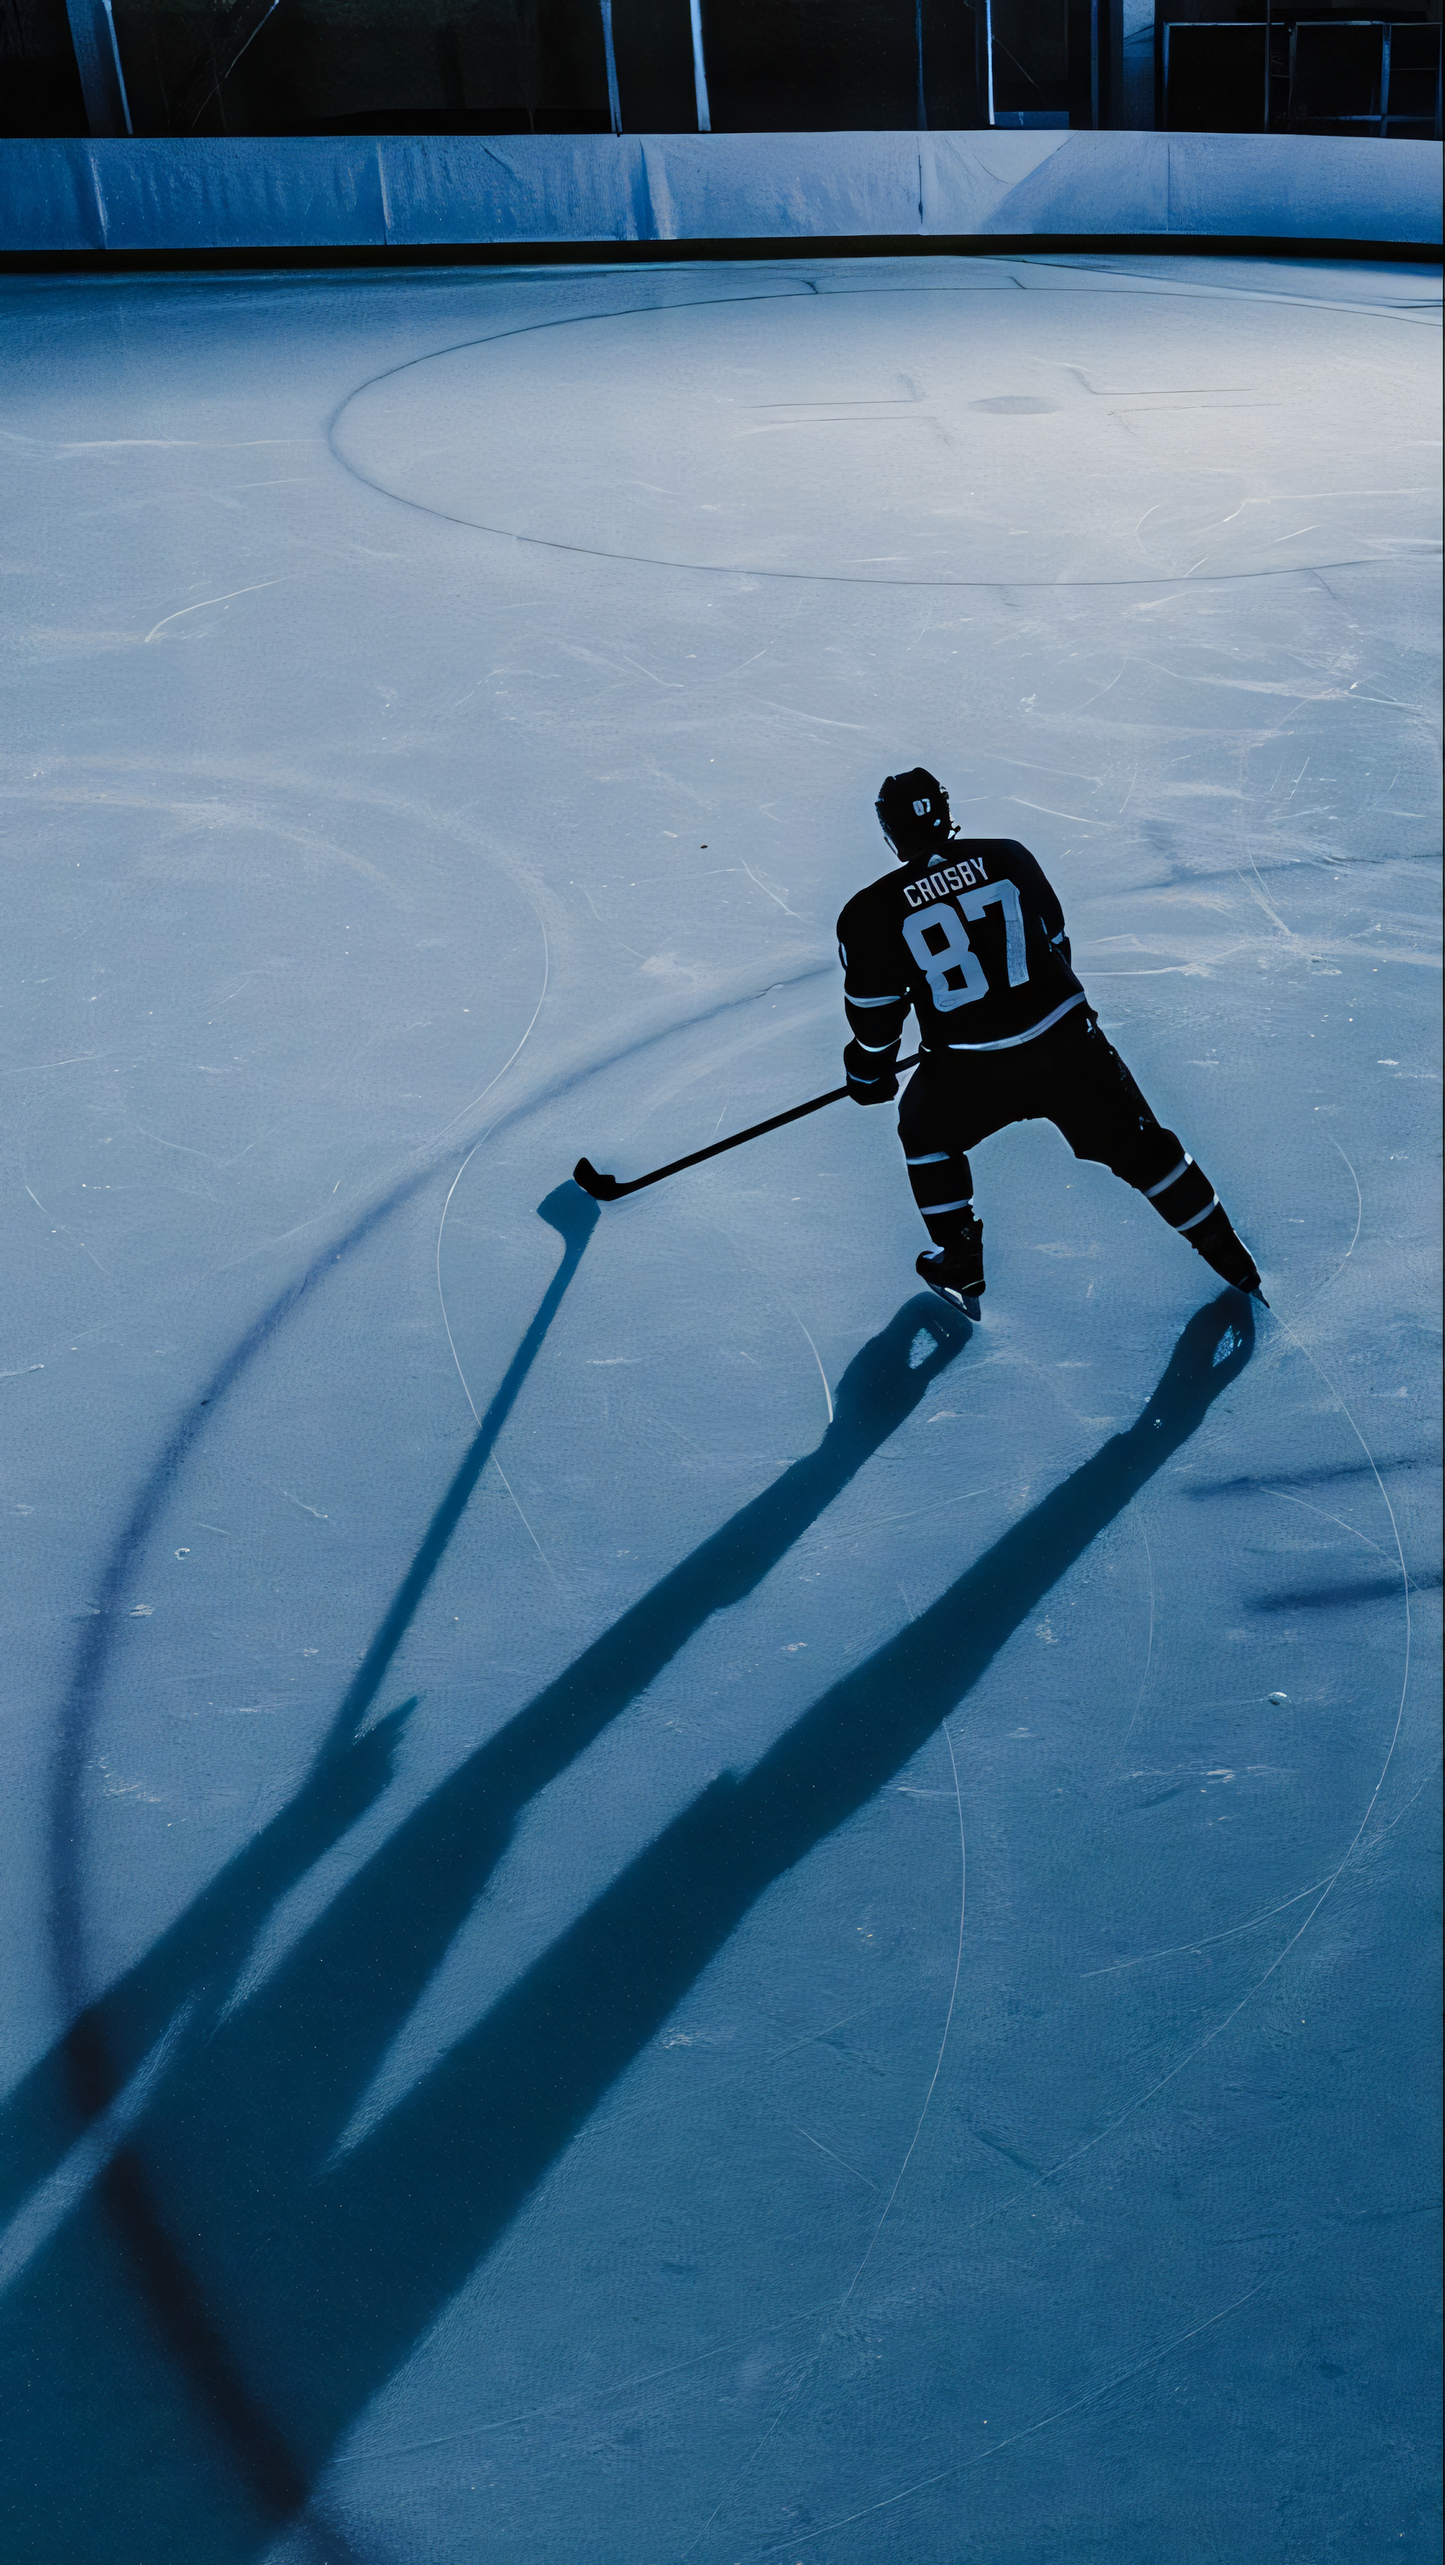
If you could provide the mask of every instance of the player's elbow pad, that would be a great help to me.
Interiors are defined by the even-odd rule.
[[[911,1002],[906,994],[858,998],[845,990],[845,1012],[850,1035],[866,1049],[896,1044],[901,1037]]]

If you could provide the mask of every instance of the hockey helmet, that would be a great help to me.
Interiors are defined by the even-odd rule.
[[[899,859],[905,861],[942,847],[949,837],[951,823],[947,790],[926,769],[917,768],[885,778],[875,805],[882,831]]]

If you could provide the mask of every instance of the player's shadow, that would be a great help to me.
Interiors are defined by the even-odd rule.
[[[615,2081],[660,2029],[757,1899],[905,1766],[1081,1553],[1196,1429],[1219,1391],[1239,1375],[1254,1341],[1248,1304],[1229,1293],[1196,1315],[1138,1422],[1109,1443],[1009,1531],[924,1613],[825,1693],[745,1776],[724,1776],[649,1844],[411,2091],[343,2154],[337,2140],[383,2046],[495,1860],[512,1815],[629,1697],[694,1625],[706,1594],[732,1599],[750,1563],[778,1554],[761,1536],[760,1499],[738,1519],[750,1544],[742,1570],[713,1544],[714,1574],[698,1571],[690,1620],[672,1579],[598,1645],[599,1698],[613,1708],[589,1708],[589,1687],[564,1676],[387,1841],[254,1997],[187,2050],[146,2108],[132,2148],[167,2237],[184,2238],[189,2287],[257,2426],[243,2447],[257,2501],[254,2530],[236,2512],[215,2558],[255,2555],[269,2521],[300,2500],[339,2438],[424,2334]],[[110,2537],[116,2565],[164,2550]]]
[[[524,1806],[629,1704],[706,1619],[752,1590],[910,1412],[972,1331],[934,1298],[912,1300],[846,1370],[824,1440],[666,1577],[406,1821],[307,1936],[276,1984],[282,2010],[272,2020],[269,1990],[218,2031],[217,2020],[246,1951],[276,1902],[384,1790],[410,1703],[362,1727],[578,1263],[597,1210],[571,1185],[539,1207],[565,1237],[567,1253],[341,1705],[304,1787],[113,1990],[86,2010],[8,2105],[0,2130],[11,2201],[41,2181],[81,2128],[110,2110],[184,2005],[187,2017],[163,2060],[151,2129],[172,2128],[224,2065],[228,2126],[211,2170],[267,2160],[271,2182],[282,2174],[275,2137],[284,2122],[290,2171],[304,2185],[329,2154],[355,2103],[495,1865]],[[118,2242],[148,2309],[149,2323],[246,2482],[235,2553],[251,2553],[248,2510],[276,2523],[304,2500],[308,2470],[293,2448],[288,2416],[248,2387],[191,2246],[177,2249],[174,2184],[149,2147],[122,2142],[111,2151],[91,2199],[21,2290],[9,2330],[16,2349],[25,2341],[24,2299],[41,2292],[84,2301]],[[256,2083],[231,2054],[255,2041],[275,2059],[278,2040],[290,2057],[280,2121],[251,2141],[235,2123]],[[104,2436],[115,2372],[96,2380],[86,2437]],[[112,2502],[107,2504],[106,2544],[122,2565],[130,2551]],[[32,2412],[25,2428],[37,2496],[47,2495]],[[233,2552],[215,2517],[210,2532],[217,2555]],[[66,2358],[67,2388],[73,2391],[87,2364]],[[148,2518],[143,2544],[148,2556],[158,2526]],[[128,2464],[117,2416],[117,2463]]]
[[[718,1778],[628,1865],[426,2076],[344,2155],[321,2159],[334,2108],[267,2134],[325,2020],[345,1929],[329,1914],[232,2036],[188,2110],[146,2134],[183,2226],[203,2223],[207,2191],[196,2126],[235,2082],[262,2087],[250,2124],[259,2150],[252,2212],[207,2239],[206,2263],[219,2299],[233,2306],[254,2287],[263,2236],[286,2237],[284,2254],[271,2249],[265,2304],[250,2299],[246,2319],[265,2358],[266,2391],[310,2473],[504,2231],[557,2156],[715,1958],[756,1900],[899,1773],[1069,1567],[1191,1433],[1250,1356],[1254,1332],[1247,1304],[1230,1292],[1191,1319],[1145,1412],[1001,1538],[922,1615],[821,1696],[746,1775]],[[386,1889],[385,1914],[437,1893],[419,1838]],[[356,1881],[349,1928],[376,1954],[365,1873]],[[327,2079],[311,2077],[307,2090],[322,2099]]]

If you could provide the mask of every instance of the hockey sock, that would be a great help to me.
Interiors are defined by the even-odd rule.
[[[1254,1260],[1233,1229],[1222,1207],[1216,1203],[1191,1232],[1190,1242],[1214,1271],[1242,1292],[1259,1293],[1260,1277]]]
[[[1137,1186],[1166,1222],[1186,1237],[1203,1224],[1217,1205],[1217,1198],[1208,1177],[1171,1133],[1159,1135],[1168,1143],[1169,1163],[1157,1180]]]
[[[913,1196],[932,1241],[938,1246],[946,1246],[968,1234],[973,1222],[973,1195],[971,1171],[967,1157],[956,1151],[939,1150],[907,1155],[906,1161]]]

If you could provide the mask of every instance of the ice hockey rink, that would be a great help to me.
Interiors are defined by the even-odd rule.
[[[4,989],[5,2036],[0,2267],[9,2555],[61,2565],[1351,2565],[1434,2560],[1437,1975],[1438,269],[1084,255],[2,281]],[[1259,1257],[1269,1310],[1229,1294],[1138,1198],[1035,1123],[976,1153],[990,1279],[976,1326],[926,1293],[893,1116],[841,1105],[600,1211],[569,1180],[579,1154],[626,1179],[839,1082],[838,908],[889,861],[871,810],[883,774],[921,760],[946,781],[963,831],[1023,838],[1055,881],[1100,1019]]]

